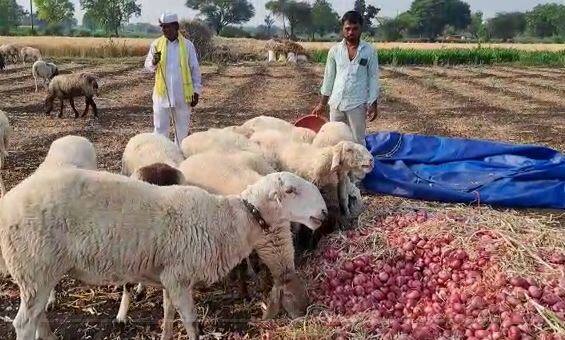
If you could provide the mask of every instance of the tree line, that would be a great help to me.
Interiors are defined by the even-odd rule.
[[[421,39],[430,41],[453,36],[480,41],[498,40],[509,41],[519,37],[529,37],[545,39],[552,39],[557,42],[565,41],[565,5],[556,3],[539,5],[527,12],[498,13],[492,18],[485,20],[482,12],[472,12],[469,4],[461,0],[413,0],[409,9],[393,18],[379,16],[381,9],[362,0],[355,0],[351,7],[364,15],[366,34],[380,40],[392,41]],[[294,39],[299,37],[313,40],[323,38],[331,34],[339,33],[339,16],[328,0],[303,1],[289,0],[270,0],[265,6],[269,13],[264,19],[264,23],[255,29],[255,36],[261,38],[269,38],[276,35]],[[185,0],[186,7],[199,11],[199,17],[217,34],[227,36],[245,36],[251,34],[237,27],[250,21],[255,15],[255,9],[250,0]],[[82,27],[91,31],[102,30],[107,35],[119,35],[122,28],[132,17],[141,15],[141,5],[135,0],[80,0],[81,9],[85,12]],[[61,30],[77,26],[74,4],[69,0],[33,0],[36,8],[34,19],[51,30]],[[5,34],[12,28],[22,23],[31,21],[30,14],[13,0],[0,0],[0,34]],[[129,26],[150,33],[158,33],[156,29],[147,24],[136,24]]]

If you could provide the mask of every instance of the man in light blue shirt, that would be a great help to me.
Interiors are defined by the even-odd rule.
[[[361,40],[363,18],[357,11],[351,11],[346,13],[342,19],[342,32],[344,37],[343,41],[331,48],[329,52],[325,70],[324,81],[321,90],[321,102],[313,109],[313,114],[322,115],[326,114],[326,105],[330,105],[330,120],[344,122],[350,126],[357,143],[365,145],[366,120],[373,121],[377,115],[377,102],[379,90],[378,58],[376,51],[373,46]]]

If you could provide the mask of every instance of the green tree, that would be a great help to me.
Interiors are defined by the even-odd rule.
[[[312,17],[312,8],[307,2],[303,2],[289,1],[286,7],[286,15],[288,19],[290,28],[290,35],[291,39],[296,39],[295,33],[301,30],[303,31],[307,31],[311,29]]]
[[[324,36],[325,34],[330,32],[334,32],[338,29],[339,25],[339,18],[337,13],[333,9],[330,3],[326,0],[316,0],[312,8],[312,31],[319,34],[320,36]]]
[[[245,0],[186,0],[186,6],[199,11],[206,17],[206,21],[209,26],[215,30],[218,35],[221,32],[223,28],[231,24],[240,24],[249,21],[255,14],[255,10],[252,4]]]
[[[358,12],[363,16],[364,20],[363,30],[367,31],[373,26],[372,20],[376,19],[377,16],[381,9],[371,5],[366,5],[365,0],[356,0],[354,4],[354,10]]]
[[[549,3],[551,4],[537,5],[532,11],[527,14],[527,29],[529,33],[535,36],[540,37],[565,36],[565,5],[554,3]]]
[[[468,27],[467,30],[474,38],[484,38],[485,28],[485,26],[483,18],[483,13],[480,11],[473,13],[471,17],[471,22]]]
[[[460,0],[414,0],[409,11],[417,20],[417,25],[411,30],[415,33],[433,39],[443,32],[445,26],[449,25],[456,29],[465,29],[471,22],[471,17],[470,6],[466,3]]]
[[[0,0],[0,34],[6,34],[13,28],[19,25],[24,12],[23,8],[17,4],[16,0]]]
[[[273,15],[282,19],[283,29],[283,33],[285,37],[287,36],[286,23],[286,14],[288,2],[288,0],[271,0],[273,1],[268,1],[265,6],[266,9],[273,13]]]
[[[488,20],[487,25],[487,30],[490,37],[500,39],[506,41],[513,38],[518,35],[524,33],[527,23],[526,18],[526,14],[521,12],[512,12],[508,13],[497,13],[495,17]]]
[[[100,28],[100,26],[98,22],[95,17],[94,17],[90,11],[86,11],[83,17],[82,22],[82,26],[87,29],[91,31],[94,31]]]
[[[73,4],[70,0],[34,0],[36,6],[38,18],[45,21],[50,25],[59,25],[65,22],[71,23],[74,16],[75,8]]]
[[[121,26],[129,21],[132,16],[139,16],[141,13],[141,5],[137,4],[135,0],[80,0],[80,3],[83,10],[90,13],[93,19],[97,22],[99,26],[105,30],[107,34],[115,34],[115,36],[119,36],[119,30]]]
[[[273,35],[272,34],[272,29],[274,25],[275,21],[274,17],[270,14],[269,14],[265,17],[264,21],[265,25],[265,33],[269,36]]]

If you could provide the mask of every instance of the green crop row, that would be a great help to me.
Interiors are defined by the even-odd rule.
[[[485,48],[463,49],[406,49],[394,48],[392,49],[383,49],[378,51],[379,63],[386,65],[461,65],[465,64],[472,65],[485,65],[505,63],[514,63],[526,65],[545,65],[565,67],[565,50],[557,51],[526,51],[509,48]],[[325,63],[327,59],[328,50],[316,50],[311,54],[313,62]]]

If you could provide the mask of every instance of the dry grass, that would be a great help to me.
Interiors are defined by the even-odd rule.
[[[40,49],[43,55],[49,57],[70,57],[93,58],[118,57],[123,57],[142,56],[147,54],[152,39],[108,38],[58,37],[0,37],[0,44],[11,43],[21,46],[30,46]]]
[[[146,54],[152,39],[124,38],[117,38],[63,37],[0,37],[0,45],[6,43],[12,43],[24,46],[32,46],[40,49],[44,55],[52,57],[115,57],[142,56]],[[265,41],[243,38],[228,38],[214,37],[217,45],[237,55],[260,55],[264,54]],[[439,49],[476,48],[479,44],[443,43],[376,43],[375,46],[379,49],[390,49],[394,48],[411,49]],[[565,44],[482,44],[483,47],[502,48],[511,48],[528,51],[559,51],[565,49]],[[328,50],[335,42],[301,42],[307,51]]]

